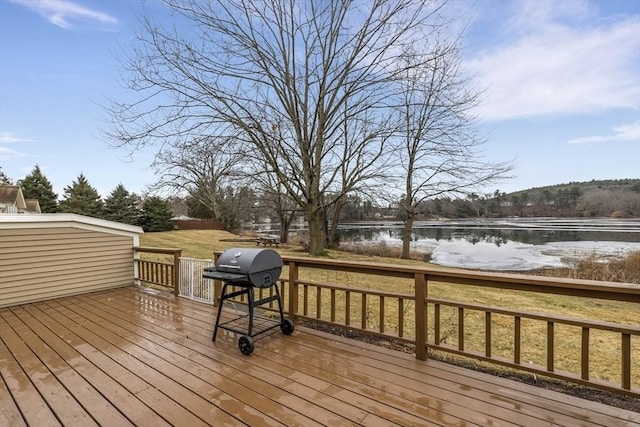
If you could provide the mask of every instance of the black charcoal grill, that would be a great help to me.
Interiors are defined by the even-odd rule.
[[[283,264],[282,259],[278,253],[271,249],[243,248],[233,248],[225,251],[219,256],[214,267],[204,268],[203,277],[209,279],[220,280],[224,282],[220,298],[212,340],[215,341],[218,328],[241,334],[238,343],[241,352],[246,355],[252,354],[254,348],[253,337],[278,327],[286,335],[293,333],[294,327],[292,322],[284,317],[278,286],[274,286],[276,292],[272,295],[256,301],[254,297],[254,288],[268,288],[276,284],[281,272]],[[224,301],[246,294],[248,301],[248,312],[233,319],[220,323],[221,312]],[[260,318],[262,327],[259,331],[254,331],[254,308],[277,300],[279,320],[268,318]],[[245,324],[247,329],[239,329]]]

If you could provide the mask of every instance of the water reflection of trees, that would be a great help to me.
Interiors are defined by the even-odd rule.
[[[495,243],[498,247],[510,241],[536,245],[544,244],[549,242],[570,241],[603,241],[638,242],[638,234],[610,231],[587,231],[565,230],[533,229],[502,229],[439,227],[414,228],[411,241],[428,240],[442,241],[463,240],[473,244],[481,242]],[[373,241],[387,239],[394,239],[401,240],[401,228],[391,227],[387,228],[379,227],[363,228],[346,228],[340,230],[342,242]]]

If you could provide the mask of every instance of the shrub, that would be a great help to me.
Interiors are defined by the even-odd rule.
[[[385,241],[381,241],[374,244],[358,243],[345,243],[340,245],[339,250],[369,256],[373,256],[395,258],[400,258],[401,256],[402,248],[397,246],[388,246]],[[427,253],[415,251],[410,251],[410,259],[426,262],[431,261],[431,253]]]
[[[640,283],[640,251],[634,251],[621,258],[604,259],[600,258],[595,255],[591,255],[587,257],[571,263],[568,273],[568,277],[582,279],[615,282]]]

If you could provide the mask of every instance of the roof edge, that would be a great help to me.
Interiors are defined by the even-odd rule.
[[[7,228],[6,224],[52,224],[75,223],[110,229],[121,232],[126,232],[136,234],[144,234],[142,227],[116,222],[77,214],[63,213],[42,213],[40,214],[0,214],[0,228]]]

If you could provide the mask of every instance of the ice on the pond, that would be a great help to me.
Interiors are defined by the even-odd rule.
[[[436,264],[445,266],[470,268],[486,270],[525,270],[549,267],[566,267],[560,256],[542,254],[539,247],[516,242],[508,242],[496,247],[495,243],[481,242],[474,244],[464,241],[453,241],[440,242],[434,249],[432,253],[431,261]]]
[[[541,268],[560,268],[567,267],[567,260],[582,258],[593,254],[599,257],[622,256],[631,251],[640,251],[640,243],[628,242],[582,241],[551,242],[540,245],[536,245],[510,241],[499,244],[492,242],[483,241],[472,243],[464,239],[439,240],[429,239],[423,239],[412,243],[412,249],[421,252],[431,252],[431,262],[442,266],[466,268],[485,270],[500,270],[523,271]],[[384,238],[385,243],[390,246],[401,246],[401,239]]]
[[[591,218],[499,218],[491,219],[416,221],[413,226],[411,250],[432,254],[432,262],[444,266],[492,270],[526,270],[545,268],[566,267],[566,263],[592,255],[603,260],[613,257],[621,257],[632,251],[640,251],[640,219]],[[383,241],[387,246],[401,247],[402,222],[364,223],[341,224],[343,241],[359,242],[365,244],[376,244]]]

